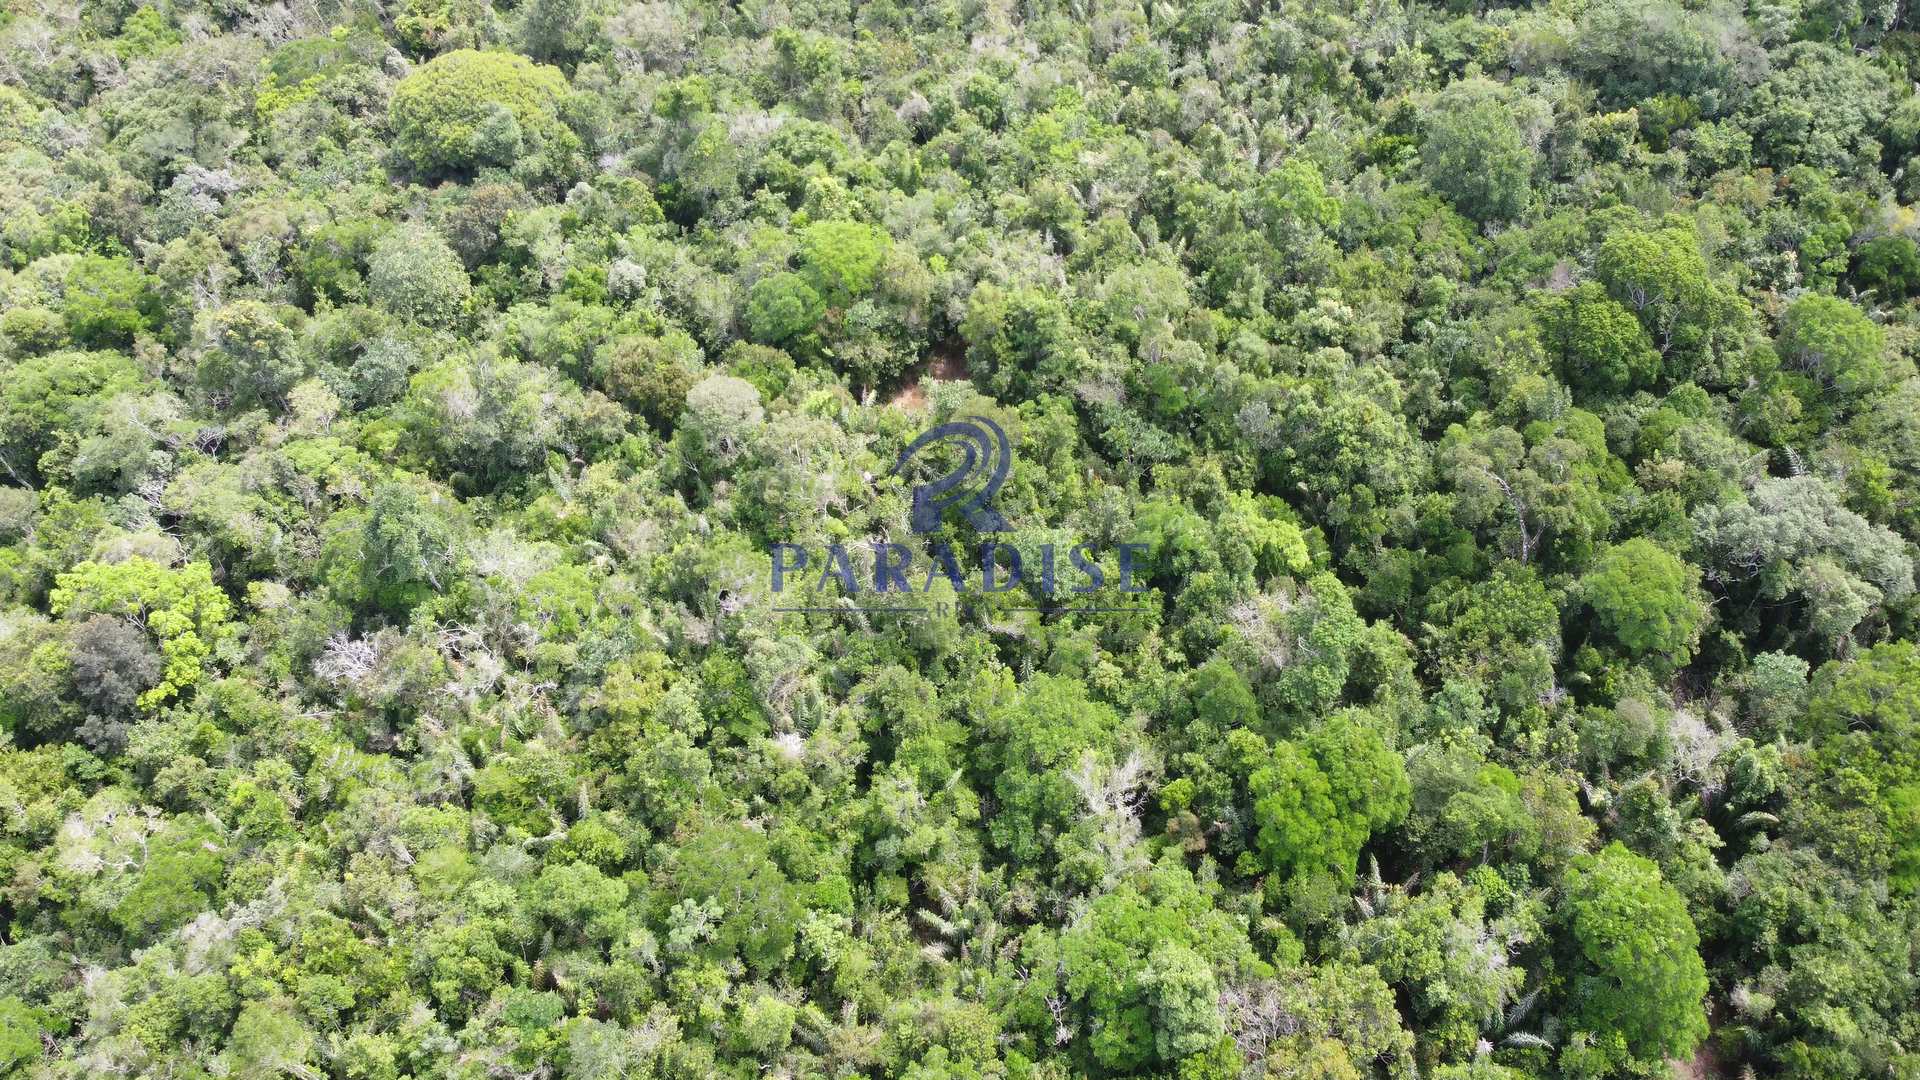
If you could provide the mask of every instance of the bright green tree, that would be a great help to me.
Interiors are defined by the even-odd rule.
[[[1338,811],[1327,778],[1312,757],[1284,739],[1273,747],[1270,760],[1248,775],[1248,788],[1253,797],[1253,818],[1258,827],[1256,842],[1268,868],[1289,876],[1326,870],[1341,865],[1346,855],[1339,842],[1344,831],[1336,820]]]
[[[1164,861],[1094,901],[1085,918],[1059,937],[1059,957],[1067,994],[1085,1009],[1088,1022],[1086,1044],[1093,1062],[1110,1074],[1122,1075],[1157,1064],[1170,1065],[1209,1046],[1224,1028],[1214,990],[1222,979],[1261,970],[1238,920],[1217,909],[1183,866]]]
[[[1545,306],[1544,317],[1547,341],[1558,351],[1567,382],[1608,393],[1628,392],[1656,384],[1662,372],[1662,359],[1635,315],[1608,295],[1597,283],[1588,283],[1550,300]]]
[[[136,336],[159,327],[164,305],[159,281],[124,258],[89,254],[74,260],[65,278],[62,294],[67,330],[78,345],[96,348],[109,348],[130,345]]]
[[[1847,400],[1882,386],[1887,376],[1885,333],[1855,305],[1833,296],[1810,293],[1792,303],[1782,317],[1777,347],[1783,359],[1819,378]]]
[[[54,613],[74,620],[102,614],[127,618],[144,627],[158,645],[165,662],[160,684],[138,696],[140,705],[152,710],[198,682],[217,644],[233,630],[228,622],[232,608],[224,592],[212,581],[210,565],[199,561],[172,569],[137,555],[118,563],[84,562],[59,575],[49,600]]]
[[[808,225],[799,235],[801,264],[809,281],[830,307],[841,307],[871,292],[890,246],[890,239],[884,231],[861,222],[844,220],[828,220]]]
[[[1406,816],[1412,794],[1401,757],[1387,746],[1363,712],[1345,709],[1297,744],[1283,740],[1274,745],[1269,759],[1258,763],[1246,781],[1253,798],[1253,819],[1259,830],[1255,841],[1268,867],[1289,876],[1332,871],[1342,881],[1354,877],[1360,852],[1373,833]]]
[[[428,172],[459,170],[483,165],[510,166],[520,156],[543,146],[573,141],[573,137],[559,121],[556,110],[567,91],[566,79],[557,69],[535,63],[517,54],[461,49],[438,56],[403,79],[394,89],[389,112],[399,150],[416,168]]]
[[[1631,1062],[1650,1066],[1665,1058],[1686,1058],[1709,1032],[1704,1002],[1708,987],[1696,930],[1681,896],[1662,879],[1658,866],[1615,842],[1598,853],[1577,858],[1565,874],[1565,910],[1574,955],[1566,997],[1577,1031],[1621,1038]]]
[[[1685,663],[1708,619],[1709,611],[1699,589],[1700,571],[1649,540],[1638,536],[1607,549],[1578,584],[1578,594],[1594,614],[1596,627],[1634,657],[1652,656],[1674,664]]]

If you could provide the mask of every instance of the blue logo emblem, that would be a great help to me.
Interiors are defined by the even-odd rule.
[[[1102,551],[1085,543],[1039,543],[1024,551],[1000,539],[982,539],[966,561],[947,540],[929,538],[919,545],[880,539],[871,543],[871,571],[866,573],[847,544],[829,543],[821,550],[779,541],[768,545],[771,593],[780,596],[793,578],[815,568],[818,575],[802,603],[771,608],[778,612],[833,614],[905,614],[955,611],[958,601],[1008,593],[1020,588],[1036,589],[1046,600],[1037,606],[1009,608],[1047,614],[1133,612],[1141,608],[1100,604],[1068,606],[1069,599],[1099,593],[1112,580],[1122,598],[1148,591],[1150,584],[1135,579],[1141,553],[1152,551],[1146,543],[1112,544],[1115,560],[1103,562]],[[1010,474],[1011,452],[1007,434],[992,420],[971,414],[931,428],[905,446],[889,475],[904,476],[914,457],[944,444],[937,464],[923,464],[916,474],[936,472],[957,457],[958,465],[926,482],[913,482],[909,524],[913,535],[936,534],[951,509],[982,535],[1011,532],[1005,516],[991,504]],[[950,583],[954,597],[925,603],[858,605],[860,595],[926,597],[940,580]]]
[[[1011,461],[1010,446],[1004,431],[992,421],[981,416],[970,416],[934,427],[921,435],[903,450],[892,472],[898,476],[916,453],[945,440],[958,440],[964,454],[957,468],[936,480],[914,485],[909,528],[918,535],[937,531],[948,508],[956,508],[977,532],[1003,532],[1009,528],[1003,516],[990,503],[1008,476]]]

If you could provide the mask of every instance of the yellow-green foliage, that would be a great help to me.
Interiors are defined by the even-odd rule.
[[[568,87],[564,76],[556,69],[510,53],[458,50],[436,58],[401,81],[395,89],[389,111],[399,148],[418,168],[427,171],[460,169],[482,164],[509,165],[527,141],[547,141],[562,130],[554,111]]]
[[[287,108],[312,98],[318,91],[324,80],[320,75],[311,76],[293,85],[283,85],[271,72],[263,81],[256,97],[255,109],[263,120]]]
[[[230,631],[231,606],[225,594],[212,582],[210,567],[202,561],[171,569],[140,556],[116,563],[85,562],[58,576],[50,598],[52,612],[72,619],[98,614],[123,616],[142,625],[157,643],[166,662],[161,683],[140,695],[139,705],[152,710],[197,682],[217,642]]]

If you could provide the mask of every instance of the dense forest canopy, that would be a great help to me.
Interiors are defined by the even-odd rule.
[[[1890,0],[1418,0],[518,0],[5,0],[0,3],[0,1075],[80,1078],[669,1078],[1598,1080],[1607,1077],[1920,1077],[1920,374],[1920,40]],[[1132,543],[1125,611],[1053,612],[1035,578],[991,594],[929,579],[925,612],[877,612],[802,580],[823,611],[775,611],[772,545],[842,551],[869,576],[876,544],[974,553],[985,538],[1025,551],[1085,549],[1112,584]],[[969,416],[1007,433],[1013,464],[987,518],[916,528],[912,492],[939,464],[895,465],[921,432]]]

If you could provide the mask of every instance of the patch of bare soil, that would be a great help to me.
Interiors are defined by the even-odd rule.
[[[1674,1080],[1724,1080],[1729,1074],[1715,1047],[1713,1040],[1709,1038],[1700,1045],[1693,1057],[1685,1061],[1671,1061]]]
[[[963,381],[971,378],[965,356],[965,344],[956,338],[949,338],[933,345],[926,359],[903,374],[900,384],[887,395],[887,404],[903,411],[916,412],[926,408],[926,395],[923,380],[950,381]]]

